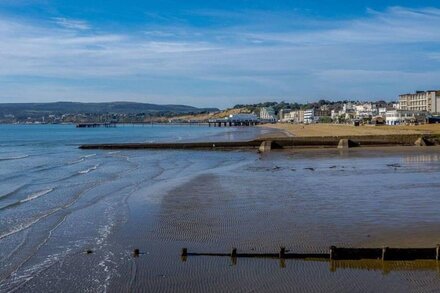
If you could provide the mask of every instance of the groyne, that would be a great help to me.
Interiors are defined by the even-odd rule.
[[[225,256],[235,258],[265,258],[288,259],[318,259],[341,260],[359,260],[366,259],[388,261],[422,260],[440,260],[440,244],[432,248],[391,248],[387,247],[377,248],[346,248],[331,246],[328,253],[295,253],[288,251],[285,247],[281,247],[278,253],[237,253],[237,248],[232,248],[231,253],[200,253],[188,252],[188,248],[182,248],[181,253],[181,257],[196,256]]]
[[[380,146],[412,146],[416,145],[421,146],[440,145],[440,137],[435,135],[406,134],[404,135],[374,135],[352,136],[335,136],[313,137],[284,137],[260,138],[249,141],[225,141],[221,142],[217,141],[207,142],[190,142],[148,143],[115,143],[89,144],[81,145],[79,149],[110,149],[114,150],[129,149],[195,149],[204,150],[227,149],[260,149],[260,151],[269,151],[273,149],[312,148],[346,148],[357,147]]]

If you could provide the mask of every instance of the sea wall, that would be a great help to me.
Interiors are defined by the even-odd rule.
[[[308,148],[327,148],[338,147],[339,142],[344,139],[350,142],[349,147],[386,146],[414,146],[418,140],[422,139],[425,145],[440,145],[440,136],[430,135],[406,134],[404,135],[377,135],[355,136],[337,136],[315,137],[284,137],[264,138],[247,141],[202,142],[163,143],[120,143],[88,144],[79,146],[82,149],[212,149],[256,149],[270,141],[271,149]]]

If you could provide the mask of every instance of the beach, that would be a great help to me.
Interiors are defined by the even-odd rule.
[[[392,126],[382,125],[378,126],[370,125],[355,126],[346,124],[326,124],[324,123],[306,124],[276,123],[278,124],[267,124],[261,125],[261,127],[274,129],[284,133],[285,136],[306,137],[339,136],[355,136],[378,135],[403,135],[418,134],[422,135],[425,134],[436,135],[440,134],[440,124],[408,125],[402,125]]]
[[[260,154],[255,151],[157,150],[79,150],[78,144],[94,142],[138,142],[141,134],[145,136],[141,141],[164,141],[179,136],[181,140],[249,139],[268,134],[251,128],[212,128],[102,129],[83,132],[66,128],[52,137],[51,131],[61,131],[42,126],[31,130],[36,136],[3,137],[1,157],[0,238],[1,252],[0,291],[91,292],[233,292],[237,291],[270,292],[351,292],[355,291],[394,292],[433,292],[440,286],[440,277],[436,261],[414,262],[332,262],[313,260],[286,260],[283,265],[276,259],[238,259],[235,265],[230,258],[214,257],[189,257],[183,262],[179,254],[184,246],[193,252],[229,252],[233,246],[240,252],[278,252],[281,245],[294,252],[327,252],[331,245],[350,247],[433,247],[440,242],[439,213],[440,147],[407,147],[355,148],[347,152],[331,149],[290,150]],[[135,248],[141,250],[138,256],[132,255]]]

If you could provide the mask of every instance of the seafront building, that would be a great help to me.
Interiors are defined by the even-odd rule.
[[[364,104],[357,105],[356,104],[354,108],[356,113],[356,118],[359,119],[370,119],[375,116],[377,115],[378,111],[377,107],[375,104],[371,103],[362,103]]]
[[[271,122],[275,122],[277,121],[275,113],[275,110],[271,107],[264,107],[260,108],[260,119],[263,121]]]
[[[304,123],[304,110],[294,110],[287,113],[285,112],[281,121],[281,122],[294,123]]]
[[[433,114],[440,113],[440,90],[431,90],[427,91],[418,91],[414,94],[404,94],[399,96],[400,108],[401,110],[414,111],[424,111]]]
[[[401,110],[396,109],[388,111],[386,113],[385,121],[387,125],[400,125],[413,123],[424,122],[426,119],[426,112],[419,111]]]
[[[304,123],[311,123],[315,122],[315,116],[314,109],[308,109],[304,111]]]

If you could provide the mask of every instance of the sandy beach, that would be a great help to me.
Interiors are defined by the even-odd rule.
[[[412,126],[372,126],[368,125],[355,127],[351,125],[335,124],[294,124],[280,123],[276,124],[266,124],[259,126],[261,127],[274,129],[280,131],[273,137],[279,136],[311,137],[334,136],[354,136],[377,135],[389,135],[412,134],[440,134],[440,124],[431,124]]]

